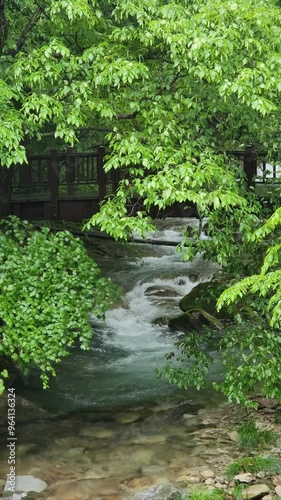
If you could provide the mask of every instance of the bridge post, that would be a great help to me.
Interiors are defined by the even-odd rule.
[[[66,174],[67,190],[67,194],[69,195],[73,195],[74,193],[75,172],[75,154],[73,150],[73,148],[69,147],[67,148],[66,159]]]
[[[254,177],[256,177],[257,173],[257,154],[255,148],[256,147],[253,144],[246,146],[245,155],[244,153],[243,161],[244,171],[246,176],[247,182],[247,184],[249,188],[253,186],[254,186],[255,182],[254,181]]]
[[[58,152],[55,150],[51,150],[50,155],[48,161],[48,177],[50,186],[51,198],[51,219],[57,220],[59,217],[58,195],[59,193],[59,175]]]
[[[101,146],[100,145],[97,149],[97,177],[99,188],[99,201],[103,200],[106,194],[106,174],[103,169],[105,152],[105,147]]]

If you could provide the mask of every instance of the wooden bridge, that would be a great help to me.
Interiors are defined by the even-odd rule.
[[[89,217],[98,211],[100,201],[107,195],[116,191],[121,175],[120,170],[114,170],[106,174],[103,169],[105,152],[105,148],[100,146],[94,152],[76,153],[70,148],[64,153],[60,153],[54,150],[47,154],[29,156],[27,164],[14,166],[9,169],[1,168],[0,173],[0,218],[12,214],[27,219],[34,220],[38,219],[80,221]],[[245,150],[228,152],[236,157],[244,169],[249,187],[253,184],[258,171],[258,159],[255,150],[252,146],[248,146]],[[185,215],[181,206],[171,208],[170,213],[176,216]],[[278,175],[274,167],[270,178],[275,179]],[[262,172],[266,171],[266,163],[262,162],[260,166]]]
[[[70,147],[64,154],[53,150],[48,154],[29,155],[27,164],[13,166],[9,169],[1,169],[0,176],[0,195],[2,199],[0,211],[0,216],[11,214],[27,219],[70,220],[81,220],[98,211],[98,204],[108,194],[113,193],[117,188],[120,174],[117,170],[107,174],[103,170],[105,151],[105,147],[98,147],[95,152],[75,153]]]

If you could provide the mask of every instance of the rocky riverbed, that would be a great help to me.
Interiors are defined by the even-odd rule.
[[[249,412],[221,401],[207,407],[203,403],[194,407],[190,401],[163,401],[149,407],[128,408],[105,415],[99,415],[91,413],[54,416],[19,397],[17,403],[18,413],[17,418],[16,476],[28,476],[25,488],[34,488],[35,478],[42,481],[42,491],[28,494],[25,498],[43,500],[92,500],[169,499],[172,493],[185,491],[196,487],[219,488],[227,492],[233,489],[234,483],[227,480],[225,474],[226,466],[243,455],[237,444],[237,427],[249,416]],[[281,477],[277,476],[264,483],[262,475],[242,475],[239,481],[253,485],[253,498],[257,498],[280,493]],[[7,430],[5,425],[6,397],[1,396],[1,416],[0,487],[3,491],[8,471]],[[278,427],[274,410],[266,408],[255,414],[261,427],[270,429]],[[275,456],[281,455],[279,444],[272,450]],[[13,496],[18,499],[25,496]]]
[[[53,416],[18,397],[17,442],[16,452],[17,456],[16,469],[17,476],[31,476],[47,483],[42,492],[29,494],[27,498],[50,500],[110,500],[156,498],[168,498],[172,491],[185,491],[195,486],[217,487],[227,491],[234,485],[226,479],[225,472],[226,466],[242,455],[237,445],[237,427],[246,416],[246,411],[222,402],[208,406],[194,407],[183,399],[175,401],[165,401],[149,407],[124,408],[109,415],[99,415],[92,413]],[[4,488],[8,470],[6,441],[7,433],[5,426],[5,395],[1,399],[2,409],[0,467],[0,489]],[[272,413],[258,414],[261,424],[270,428],[274,426]],[[276,485],[268,488],[269,492],[279,485],[279,480],[275,478]],[[261,479],[254,477],[249,482],[254,484]],[[274,451],[276,456],[281,453],[278,445]]]

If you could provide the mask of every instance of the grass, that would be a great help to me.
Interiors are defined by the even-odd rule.
[[[245,472],[253,473],[257,473],[262,471],[268,474],[277,474],[281,473],[281,460],[277,458],[273,457],[267,457],[258,456],[254,457],[245,457],[229,465],[226,471],[227,479],[233,479],[237,474]]]
[[[223,491],[217,488],[210,490],[202,488],[203,489],[195,489],[182,497],[182,500],[224,500],[226,497],[226,493]]]
[[[250,486],[247,484],[238,484],[232,491],[232,496],[237,500],[242,500],[242,496],[243,490],[247,489]]]
[[[256,424],[253,420],[249,420],[249,421],[245,423],[238,428],[239,440],[239,447],[247,449],[251,449],[255,448],[264,447],[267,445],[274,445],[277,438],[275,432],[270,430],[261,430],[257,429]]]

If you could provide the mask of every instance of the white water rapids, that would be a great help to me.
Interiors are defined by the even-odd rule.
[[[58,374],[52,383],[49,391],[36,390],[28,388],[21,388],[22,395],[39,401],[48,407],[65,411],[96,408],[109,408],[130,404],[137,404],[158,399],[165,395],[173,393],[176,389],[165,381],[157,379],[154,371],[165,363],[164,355],[172,350],[175,337],[166,325],[153,324],[154,319],[169,316],[175,316],[181,313],[178,305],[180,298],[186,294],[200,281],[208,281],[216,267],[203,261],[200,257],[189,263],[184,262],[175,247],[135,244],[121,245],[115,242],[99,241],[99,249],[104,248],[104,255],[96,259],[109,277],[123,288],[124,293],[121,300],[107,313],[105,323],[97,322],[93,317],[93,340],[89,352],[82,352],[77,348],[73,349],[72,355],[65,359],[58,368]],[[180,242],[182,231],[187,225],[197,224],[196,219],[167,219],[158,223],[158,231],[152,236],[154,240]],[[159,297],[149,293],[150,286],[170,292]]]

